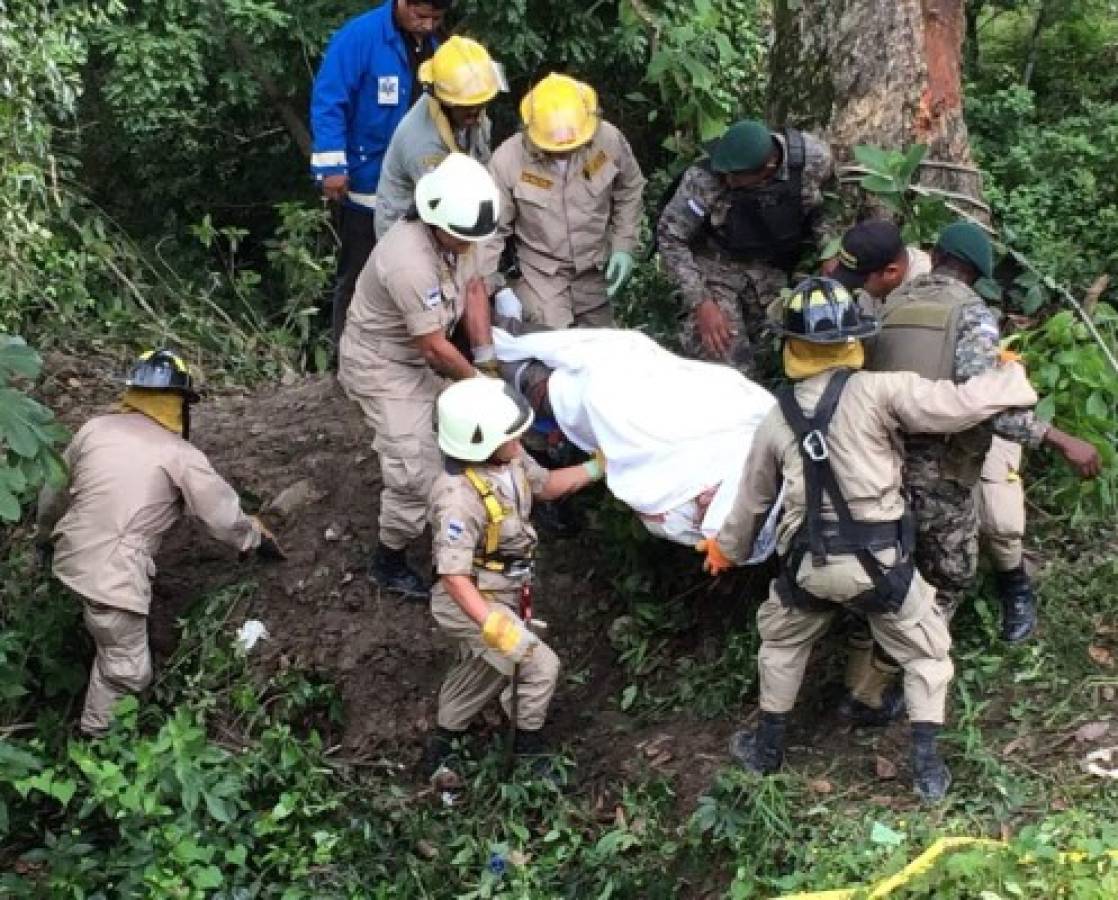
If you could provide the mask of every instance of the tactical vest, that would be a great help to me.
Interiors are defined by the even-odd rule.
[[[802,252],[809,225],[808,212],[804,207],[802,195],[802,181],[806,158],[805,142],[802,132],[789,128],[784,131],[787,180],[774,179],[759,187],[730,191],[731,203],[724,222],[715,229],[707,220],[707,233],[712,243],[729,256],[744,261],[758,261],[772,264],[789,271],[794,267]],[[708,159],[702,164],[709,169],[710,164]]]
[[[477,492],[485,508],[487,519],[484,550],[473,557],[473,565],[477,568],[510,577],[530,577],[532,573],[532,558],[499,553],[502,524],[507,517],[508,512],[493,491],[488,482],[471,467],[465,467],[464,475]]]
[[[912,555],[915,539],[914,523],[908,512],[898,520],[883,522],[861,522],[854,518],[830,462],[827,440],[828,429],[852,371],[840,368],[831,378],[811,417],[805,415],[797,400],[792,386],[785,387],[777,395],[784,418],[796,437],[803,464],[806,506],[803,523],[792,539],[781,564],[775,587],[783,605],[800,608],[823,608],[831,605],[828,598],[817,597],[799,586],[796,580],[804,558],[810,551],[814,566],[826,565],[828,555],[854,555],[874,585],[847,601],[847,605],[868,614],[892,613],[900,609],[908,592],[915,571]],[[874,551],[896,549],[896,563],[888,568],[880,562]],[[824,494],[829,500],[837,520],[823,520]]]
[[[967,296],[961,292],[944,292],[946,297],[936,298],[918,293],[915,297],[902,291],[896,300],[887,301],[881,313],[882,332],[867,346],[867,370],[883,372],[911,371],[931,380],[955,381],[955,357],[962,318],[967,310],[983,302],[976,296]],[[989,428],[979,426],[948,437],[915,435],[906,438],[906,453],[937,460],[940,474],[964,485],[976,482],[992,437]]]
[[[953,297],[942,299],[901,297],[896,302],[887,301],[881,313],[881,331],[872,343],[867,364],[867,370],[885,372],[911,371],[931,380],[954,380],[956,347],[963,314],[970,307],[982,304],[979,298]]]

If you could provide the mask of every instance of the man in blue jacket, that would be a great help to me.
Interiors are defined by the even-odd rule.
[[[312,89],[311,122],[313,137],[312,171],[328,200],[340,202],[339,231],[341,243],[333,309],[334,340],[339,341],[356,281],[375,243],[374,221],[375,193],[385,152],[395,129],[420,93],[415,87],[418,67],[431,56],[438,43],[434,36],[453,0],[386,0],[381,6],[353,19],[337,31],[329,43]]]

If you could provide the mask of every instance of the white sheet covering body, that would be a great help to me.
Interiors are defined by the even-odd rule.
[[[730,511],[755,431],[776,401],[771,394],[730,367],[685,359],[671,353],[640,332],[609,329],[580,329],[532,333],[515,337],[495,327],[494,342],[497,358],[509,362],[534,357],[555,370],[549,381],[549,397],[558,424],[568,438],[585,451],[601,449],[607,459],[607,484],[613,495],[642,515],[658,515],[683,505],[711,486],[720,485],[700,526],[706,536],[714,535]],[[767,556],[772,546],[758,549]]]

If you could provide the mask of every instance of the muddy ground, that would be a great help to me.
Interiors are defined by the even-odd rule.
[[[213,392],[194,411],[193,438],[240,493],[248,509],[260,509],[290,555],[283,564],[238,563],[235,554],[208,538],[199,526],[185,522],[169,536],[159,557],[151,624],[152,643],[158,660],[176,647],[176,619],[196,600],[219,587],[253,578],[259,585],[254,597],[230,615],[230,628],[247,618],[261,618],[271,635],[253,655],[262,672],[295,666],[316,672],[338,684],[346,709],[338,753],[352,760],[390,759],[410,766],[417,761],[424,734],[433,726],[438,685],[452,657],[425,606],[380,596],[364,574],[375,541],[380,479],[370,435],[360,415],[329,376],[316,376],[248,392]],[[589,528],[573,539],[546,539],[541,551],[537,615],[550,623],[549,640],[564,662],[566,676],[556,695],[548,730],[575,756],[579,783],[602,785],[650,768],[672,779],[681,802],[694,800],[725,760],[725,744],[731,731],[756,710],[750,697],[736,719],[708,720],[683,712],[645,722],[620,710],[620,694],[629,682],[608,636],[611,623],[629,612],[627,602],[616,595],[600,549],[601,534]],[[843,769],[845,789],[895,805],[909,803],[903,770],[900,780],[877,781],[876,756],[902,758],[903,727],[876,734],[853,734],[833,717],[835,690],[808,683],[792,734],[791,765],[824,775]],[[696,605],[695,625],[670,638],[674,656],[717,654],[729,631],[753,627],[751,611],[765,580],[754,576],[712,588],[698,582],[682,602]],[[71,428],[110,407],[118,392],[114,360],[82,361],[56,354],[49,357],[39,393]],[[677,558],[700,578],[697,560],[684,551]],[[483,730],[501,728],[495,708]],[[833,674],[834,665],[815,664],[812,671]],[[415,564],[428,564],[421,550]]]

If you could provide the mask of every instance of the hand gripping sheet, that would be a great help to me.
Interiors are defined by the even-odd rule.
[[[773,395],[727,366],[684,359],[667,351],[641,332],[609,329],[578,329],[532,333],[514,337],[495,327],[494,340],[497,358],[507,362],[536,358],[555,370],[549,381],[549,396],[557,422],[567,437],[587,453],[599,448],[607,459],[607,484],[613,495],[642,515],[658,515],[686,503],[708,488],[719,485],[700,528],[707,537],[716,533],[731,509],[756,428],[775,403]],[[773,550],[778,504],[755,548],[753,563],[768,556]]]

